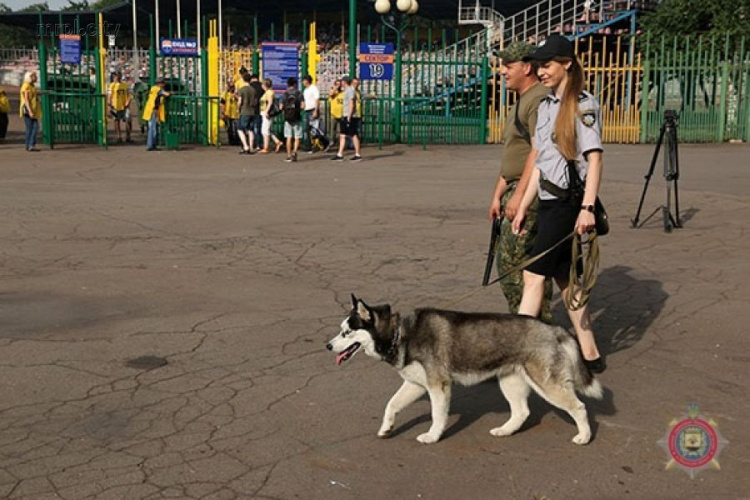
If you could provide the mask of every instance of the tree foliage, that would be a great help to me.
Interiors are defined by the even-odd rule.
[[[90,9],[96,11],[103,10],[109,7],[121,4],[124,0],[97,0],[91,4]]]
[[[39,3],[32,4],[24,8],[19,10],[19,12],[41,12],[50,11],[49,6],[47,1]]]
[[[657,9],[643,16],[641,20],[641,26],[645,32],[653,37],[665,36],[671,38],[675,36],[698,35],[720,38],[729,36],[731,40],[736,41],[743,36],[750,34],[750,0],[662,0]]]
[[[83,0],[79,1],[73,0],[68,0],[68,5],[61,8],[62,11],[85,11],[90,9],[90,6],[88,0]]]

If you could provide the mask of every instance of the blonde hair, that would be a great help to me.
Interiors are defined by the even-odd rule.
[[[578,111],[578,104],[579,96],[584,87],[584,77],[583,70],[577,58],[573,59],[558,57],[552,59],[559,63],[571,62],[571,66],[568,69],[568,80],[561,101],[560,108],[555,125],[555,134],[557,147],[562,155],[568,160],[575,160],[577,156],[576,126],[575,122]]]
[[[27,71],[24,76],[23,82],[26,83],[32,84],[31,78],[32,80],[32,75],[36,75],[36,72],[34,71]]]

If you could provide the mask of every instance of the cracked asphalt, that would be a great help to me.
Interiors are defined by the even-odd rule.
[[[586,448],[572,445],[573,421],[534,395],[530,420],[513,437],[493,438],[488,431],[506,420],[510,411],[495,383],[455,389],[449,428],[441,442],[425,447],[414,439],[429,426],[429,404],[424,398],[398,416],[395,436],[381,441],[375,437],[384,406],[401,379],[387,366],[360,355],[338,368],[323,344],[337,332],[352,292],[373,303],[388,301],[403,313],[420,306],[440,306],[476,288],[481,280],[489,230],[485,213],[497,173],[500,146],[364,148],[362,164],[335,163],[320,155],[301,155],[298,164],[283,164],[281,155],[242,157],[232,148],[146,153],[142,147],[64,147],[28,155],[18,144],[0,144],[0,497],[12,499],[237,499],[737,498],[750,496],[748,444],[749,320],[748,145],[681,145],[680,201],[685,227],[665,235],[656,216],[639,229],[630,229],[653,146],[607,146],[602,196],[612,219],[612,234],[603,239],[600,278],[592,299],[595,333],[610,367],[600,378],[607,391],[603,402],[587,401],[595,437]],[[693,480],[680,470],[665,470],[667,455],[657,444],[690,403],[697,403],[729,442],[719,457],[721,470],[704,470]],[[455,307],[466,310],[506,311],[499,287],[477,292]],[[666,200],[660,162],[644,207],[644,218]],[[568,325],[558,300],[554,313],[562,324]]]

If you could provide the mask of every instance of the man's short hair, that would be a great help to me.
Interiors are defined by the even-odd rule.
[[[273,85],[272,80],[269,78],[267,78],[263,80],[265,85],[268,89],[272,89]]]
[[[297,85],[297,79],[294,77],[289,77],[287,80],[287,86],[290,87],[296,87]]]
[[[342,82],[347,84],[347,85],[351,84],[351,78],[347,76],[346,76],[341,79]]]
[[[303,77],[303,81],[305,81],[311,84],[313,83],[313,79],[311,75],[308,74]]]
[[[255,74],[252,74],[250,77],[251,80],[255,80],[259,79],[259,75]]]
[[[243,81],[248,82],[251,80],[251,76],[246,70],[246,72],[242,74],[242,77]]]

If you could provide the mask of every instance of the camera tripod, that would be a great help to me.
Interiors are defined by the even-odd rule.
[[[677,113],[672,110],[665,110],[664,119],[649,170],[645,177],[645,182],[639,205],[635,217],[631,221],[633,229],[640,227],[649,219],[661,209],[663,217],[664,232],[671,232],[673,228],[681,228],[682,224],[679,214],[678,182],[679,176],[678,147],[677,132]],[[667,183],[666,204],[659,207],[647,217],[639,227],[639,221],[641,212],[651,178],[653,174],[662,144],[665,146],[663,175]],[[672,191],[674,195],[674,203],[675,213],[673,217],[671,209],[672,200]]]

